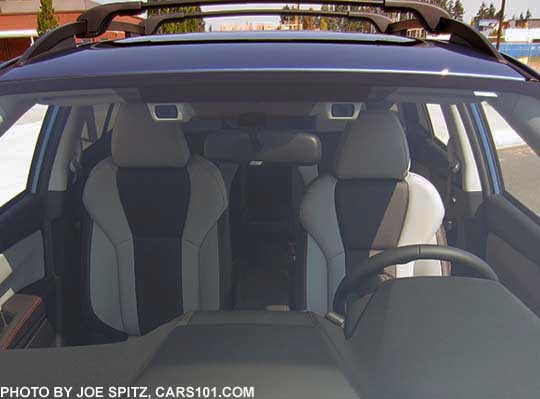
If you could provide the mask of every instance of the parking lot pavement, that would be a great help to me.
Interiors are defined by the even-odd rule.
[[[2,152],[0,166],[0,205],[2,205],[19,193],[25,189],[31,162],[36,144],[42,121],[46,110],[45,106],[38,105],[34,107],[28,112],[13,126],[2,137]]]
[[[503,172],[503,179],[505,184],[505,188],[515,197],[536,213],[540,215],[540,158],[527,146],[518,146],[510,147],[498,150],[500,164]]]

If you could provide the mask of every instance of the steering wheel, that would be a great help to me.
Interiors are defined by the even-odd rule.
[[[362,280],[382,272],[388,266],[399,264],[405,264],[413,261],[425,259],[452,261],[458,262],[475,271],[478,277],[494,281],[498,281],[498,277],[494,270],[483,260],[472,253],[453,247],[433,245],[411,245],[386,250],[372,257],[366,259],[357,266],[351,274],[345,276],[339,285],[334,296],[333,307],[333,312],[344,316],[347,299],[350,295],[354,293]]]

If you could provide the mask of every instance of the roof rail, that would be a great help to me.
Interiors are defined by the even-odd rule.
[[[166,0],[168,1],[144,2],[138,1],[103,4],[93,8],[81,14],[75,22],[60,27],[47,33],[35,42],[22,56],[18,63],[23,63],[36,56],[52,49],[68,39],[79,38],[92,38],[100,36],[109,29],[123,30],[128,34],[145,34],[149,29],[142,32],[132,24],[116,23],[111,27],[114,18],[120,16],[136,16],[147,10],[198,6],[221,5],[256,4],[283,4],[283,0]],[[361,7],[379,7],[382,11],[393,12],[400,11],[412,13],[417,17],[422,27],[431,32],[436,32],[440,19],[450,16],[445,10],[434,5],[416,0],[295,0],[295,4],[301,5],[328,4]],[[365,20],[372,23],[377,29],[383,31],[388,22],[385,17],[374,14],[349,11],[328,16]],[[271,13],[280,14],[300,15],[313,13],[315,15],[319,10],[297,10],[276,10]],[[248,15],[248,10],[229,10],[226,15]],[[210,17],[212,13],[216,16],[226,11],[210,11],[205,13],[201,13],[199,17]],[[191,18],[196,16],[185,14],[182,18]],[[250,15],[254,14],[253,9]]]
[[[124,15],[136,15],[151,9],[175,8],[182,7],[217,5],[256,4],[283,4],[283,0],[173,0],[171,1],[141,2],[128,2],[104,4],[87,11],[79,16],[78,20],[87,22],[87,35],[96,36],[103,34],[114,17]],[[413,13],[427,30],[435,31],[441,17],[449,17],[448,13],[443,9],[432,4],[416,0],[326,0],[322,1],[304,0],[295,0],[295,4],[311,5],[320,3],[338,5],[365,7],[378,7],[385,11],[391,12],[402,11]]]
[[[141,35],[145,35],[144,26],[141,24],[135,24],[127,22],[119,21],[112,21],[107,29],[110,31],[117,31],[124,32],[127,36],[131,36],[132,34]]]
[[[104,4],[93,8],[80,15],[76,22],[62,26],[46,34],[39,39],[22,55],[17,63],[22,63],[43,53],[53,50],[68,39],[79,38],[93,38],[101,35],[108,30],[124,31],[127,36],[153,34],[165,23],[183,20],[189,18],[202,18],[222,16],[249,15],[311,15],[362,20],[369,22],[380,32],[398,34],[412,28],[422,28],[433,34],[450,34],[452,42],[466,45],[479,52],[492,57],[501,62],[509,63],[483,35],[461,22],[452,19],[445,10],[432,4],[416,0],[295,0],[294,3],[300,5],[329,4],[356,7],[375,7],[387,12],[406,12],[414,15],[417,19],[392,23],[390,19],[383,15],[373,13],[352,11],[332,11],[297,9],[242,9],[205,11],[184,13],[180,12],[153,16],[148,18],[137,25],[113,20],[117,16],[136,16],[147,10],[217,5],[264,4],[284,4],[282,0],[168,0],[152,2],[125,2]]]
[[[24,52],[17,63],[22,63],[41,54],[53,49],[59,44],[67,40],[72,39],[76,36],[83,35],[86,31],[86,26],[82,21],[77,21],[59,27],[46,33],[46,34],[42,36],[28,49]]]
[[[492,44],[488,41],[486,37],[481,34],[465,23],[446,17],[441,17],[434,33],[439,34],[451,34],[450,41],[459,44],[464,44],[484,54],[502,61],[505,59]],[[401,34],[410,29],[423,28],[417,20],[406,20],[390,24],[385,33],[392,34]]]
[[[168,23],[181,21],[187,19],[251,15],[296,15],[319,16],[351,19],[365,21],[371,23],[379,33],[384,33],[392,23],[391,19],[381,14],[347,11],[342,12],[338,11],[311,10],[293,9],[239,9],[237,10],[215,10],[211,11],[182,13],[182,12],[152,16],[142,22],[144,34],[148,35],[155,34],[162,25]]]

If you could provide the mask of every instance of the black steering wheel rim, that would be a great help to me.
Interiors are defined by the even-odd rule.
[[[362,280],[379,273],[389,266],[399,264],[405,264],[413,261],[425,259],[441,260],[457,262],[474,270],[479,278],[498,281],[498,277],[494,270],[483,260],[477,256],[467,251],[457,248],[447,246],[431,245],[410,245],[386,250],[372,257],[366,259],[357,266],[352,273],[344,277],[340,283],[334,296],[333,305],[333,312],[344,315],[345,313],[345,306],[348,296],[353,293]]]

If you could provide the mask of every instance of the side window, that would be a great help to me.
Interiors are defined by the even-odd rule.
[[[449,132],[444,116],[441,106],[438,104],[426,104],[427,111],[431,124],[433,133],[436,139],[442,144],[446,146],[449,140]]]
[[[482,105],[493,139],[498,157],[504,185],[505,191],[515,198],[534,213],[540,216],[540,175],[538,172],[540,169],[540,159],[536,154],[521,138],[498,112],[491,106],[484,102]]]
[[[46,105],[36,104],[25,112],[19,119],[0,136],[0,150],[1,154],[0,171],[0,206],[2,206],[19,194],[26,190],[30,170],[34,153],[43,121],[48,108]]]

